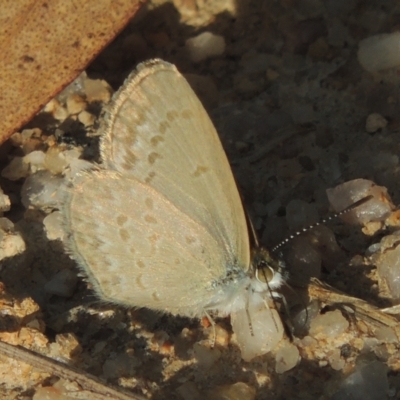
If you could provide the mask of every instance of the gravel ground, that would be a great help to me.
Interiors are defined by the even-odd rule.
[[[400,7],[396,2],[312,0],[287,1],[177,0],[149,2],[113,43],[81,75],[22,130],[1,147],[1,208],[2,260],[0,295],[2,315],[0,340],[22,346],[71,365],[136,394],[155,399],[387,399],[400,397],[398,328],[396,317],[377,310],[399,303],[397,237],[399,190],[398,182],[399,70],[367,71],[369,64],[361,66],[356,55],[361,41],[376,34],[396,32]],[[285,337],[272,352],[244,362],[228,318],[217,319],[216,346],[210,349],[212,330],[205,321],[178,318],[145,310],[129,310],[99,302],[62,247],[56,191],[73,159],[80,158],[99,163],[98,126],[103,107],[139,61],[158,57],[175,64],[188,80],[214,121],[249,213],[263,245],[271,248],[297,229],[326,217],[331,210],[325,190],[355,179],[369,180],[380,186],[378,198],[391,209],[384,217],[358,226],[334,220],[321,230],[298,238],[283,249],[293,290],[284,290],[290,312],[280,309],[284,322],[294,325],[295,338]],[[0,357],[1,398],[42,399],[95,398],[74,384],[14,359]],[[367,181],[357,181],[355,190],[362,194]]]

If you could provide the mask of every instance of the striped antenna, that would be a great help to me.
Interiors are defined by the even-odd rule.
[[[322,224],[324,224],[351,211],[370,200],[374,197],[370,195],[357,201],[349,206],[343,210],[339,212],[335,213],[328,217],[323,219],[319,222],[312,224],[307,227],[303,228],[284,239],[271,250],[273,254],[280,248],[292,240],[296,237],[307,232],[316,227]]]

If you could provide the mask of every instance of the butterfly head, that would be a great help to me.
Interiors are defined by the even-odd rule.
[[[261,247],[253,250],[252,257],[252,268],[254,272],[255,277],[258,281],[267,285],[270,290],[277,289],[282,286],[282,283],[287,280],[287,276],[288,274],[284,262],[270,253],[267,249]]]

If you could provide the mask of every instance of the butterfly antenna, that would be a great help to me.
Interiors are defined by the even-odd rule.
[[[362,205],[372,199],[373,197],[371,194],[355,202],[343,210],[325,218],[320,221],[310,225],[292,234],[288,237],[284,239],[271,250],[273,254],[274,253],[283,246],[298,236],[305,233],[318,226],[324,224],[349,212]]]
[[[259,243],[258,236],[251,218],[247,210],[246,211],[246,218],[248,226],[248,228],[251,234],[251,237],[253,241],[254,247],[258,249],[259,247]]]

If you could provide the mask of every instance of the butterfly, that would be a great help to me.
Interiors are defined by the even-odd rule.
[[[268,299],[279,295],[277,291],[285,280],[284,264],[272,257],[268,251],[258,247],[251,251],[246,216],[230,166],[217,133],[206,111],[186,80],[172,64],[156,59],[139,65],[114,96],[105,114],[101,129],[101,165],[79,173],[66,188],[62,207],[63,223],[68,251],[85,273],[101,300],[130,307],[144,307],[181,316],[198,317],[215,313],[221,316],[232,314],[245,316],[251,324],[256,324],[255,310],[266,310],[269,316],[262,315],[261,320],[270,319],[269,330],[279,332],[278,342],[283,335],[279,318],[268,310]]]

